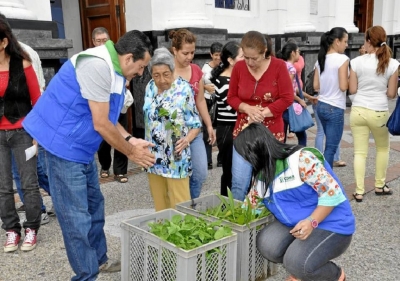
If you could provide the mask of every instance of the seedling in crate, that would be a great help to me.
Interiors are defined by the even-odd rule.
[[[245,225],[249,227],[251,222],[257,219],[259,219],[267,216],[271,213],[265,207],[261,200],[256,193],[251,194],[251,199],[247,196],[244,203],[235,201],[232,194],[228,188],[228,198],[217,194],[221,202],[217,207],[210,208],[206,210],[204,214],[212,216],[232,222],[241,225]]]
[[[216,240],[232,235],[232,228],[225,226],[221,226],[221,221],[208,222],[203,219],[189,215],[185,215],[183,219],[181,215],[175,215],[169,220],[165,220],[161,222],[149,223],[150,232],[164,240],[171,243],[184,250],[191,250]]]

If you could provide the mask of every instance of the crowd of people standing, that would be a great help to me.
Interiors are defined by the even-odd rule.
[[[211,60],[201,68],[193,63],[196,47],[196,36],[187,29],[170,30],[171,47],[154,49],[149,39],[140,31],[129,31],[114,44],[105,28],[98,28],[93,31],[93,47],[77,54],[67,61],[46,87],[39,84],[40,76],[33,69],[33,56],[15,38],[5,18],[0,16],[0,106],[0,157],[3,162],[0,171],[0,215],[7,238],[3,251],[12,253],[18,249],[23,227],[25,236],[20,250],[29,251],[36,247],[36,236],[47,215],[39,190],[39,183],[50,194],[61,229],[69,262],[76,275],[72,280],[93,280],[100,271],[111,272],[120,270],[120,262],[108,259],[104,225],[104,199],[99,186],[99,178],[110,177],[111,147],[114,147],[114,178],[121,183],[127,183],[127,164],[129,160],[141,166],[148,174],[148,182],[156,211],[174,207],[178,203],[199,197],[208,169],[212,168],[211,149],[215,142],[219,149],[218,162],[222,167],[220,193],[226,196],[230,188],[235,199],[243,201],[250,189],[256,188],[263,201],[277,219],[257,236],[257,247],[265,258],[283,264],[291,274],[288,280],[346,280],[344,269],[331,261],[347,250],[355,229],[355,220],[341,182],[332,169],[337,166],[341,138],[343,133],[347,91],[355,95],[350,116],[350,124],[354,140],[354,173],[357,187],[353,195],[356,202],[363,202],[364,182],[369,133],[373,135],[377,148],[375,194],[381,196],[394,194],[385,182],[389,156],[389,134],[385,125],[389,116],[387,98],[395,98],[397,91],[398,62],[391,58],[391,51],[386,42],[386,33],[381,26],[373,26],[366,31],[364,47],[366,54],[351,60],[344,53],[347,47],[348,33],[344,28],[336,27],[321,35],[320,48],[314,67],[313,86],[315,93],[303,93],[313,105],[318,132],[314,147],[307,146],[306,131],[296,133],[298,145],[286,145],[286,136],[290,130],[290,122],[285,116],[289,107],[297,103],[306,111],[308,105],[298,95],[305,88],[300,73],[304,66],[299,47],[294,41],[287,42],[275,56],[270,38],[257,31],[246,32],[240,42],[214,43],[210,49]],[[143,140],[129,134],[126,125],[126,110],[131,104],[131,95],[127,86],[132,78],[142,75],[146,68],[152,77],[146,88],[144,105],[145,135]],[[26,214],[26,221],[20,225],[12,188],[12,179],[20,180],[20,195]],[[37,145],[38,155],[25,162],[25,149]],[[209,112],[214,102],[216,107],[215,118],[211,118]],[[99,170],[94,157],[97,152],[100,165]],[[300,262],[306,255],[307,262]]]

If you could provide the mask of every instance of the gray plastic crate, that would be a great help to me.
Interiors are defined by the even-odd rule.
[[[149,232],[148,223],[166,219],[170,219],[177,214],[183,216],[187,215],[172,209],[167,209],[156,213],[127,220],[121,223],[122,233],[121,239],[122,249],[122,258],[121,281],[187,281],[191,280],[196,281],[231,281],[236,279],[236,271],[235,271],[237,244],[237,234],[233,232],[233,235],[188,251],[181,249],[170,243],[162,240],[160,238]],[[213,249],[219,249],[211,254],[208,252]]]
[[[236,280],[239,281],[254,281],[265,280],[269,276],[277,273],[276,264],[270,262],[263,257],[256,248],[256,238],[257,234],[262,228],[264,226],[274,221],[273,215],[269,215],[269,216],[256,220],[250,223],[249,226],[236,224],[226,220],[222,220],[222,224],[230,226],[238,235],[237,242],[237,269]],[[175,206],[177,210],[187,214],[213,221],[218,220],[218,218],[210,216],[206,216],[199,212],[205,212],[207,209],[217,207],[222,202],[217,195],[209,195],[203,197],[197,198],[193,200],[179,203]],[[238,204],[243,202],[235,200]]]

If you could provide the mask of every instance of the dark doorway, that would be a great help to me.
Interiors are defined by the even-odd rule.
[[[374,0],[355,0],[354,9],[354,22],[355,26],[359,28],[359,32],[364,34],[366,30],[373,25],[373,18]]]

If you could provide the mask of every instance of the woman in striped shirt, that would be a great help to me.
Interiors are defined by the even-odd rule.
[[[227,196],[227,188],[231,188],[232,176],[231,169],[232,165],[233,131],[237,117],[237,113],[227,102],[227,94],[228,94],[230,78],[233,67],[238,60],[243,60],[243,52],[238,42],[230,41],[223,46],[220,57],[221,57],[221,62],[211,73],[211,81],[215,86],[215,92],[217,100],[217,129],[216,131],[217,143],[223,171],[221,178],[221,195]]]

